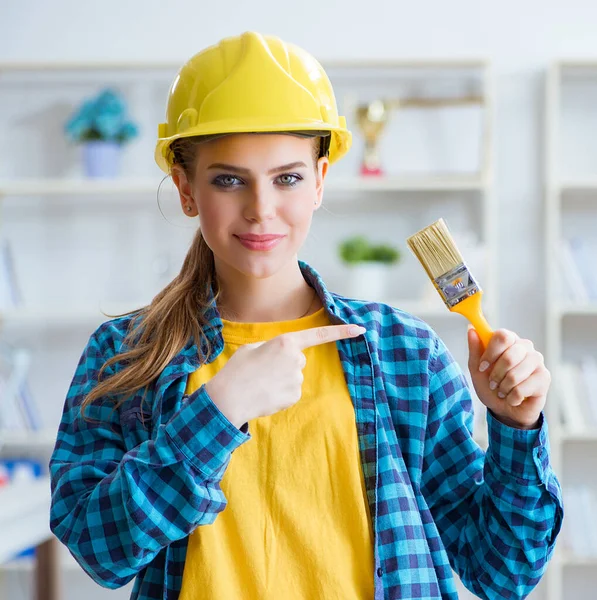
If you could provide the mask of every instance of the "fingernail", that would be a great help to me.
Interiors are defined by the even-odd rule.
[[[498,397],[502,399],[506,397],[505,394],[501,393],[503,392],[498,392]]]
[[[358,326],[351,326],[349,332],[350,330],[350,334],[355,335],[359,335],[365,333],[366,329],[364,327]]]
[[[480,370],[478,371],[483,372],[489,367],[489,362],[485,361],[484,361],[480,364],[479,369]]]
[[[489,384],[489,386],[491,390],[495,390],[497,387],[497,383],[495,381],[491,381]]]

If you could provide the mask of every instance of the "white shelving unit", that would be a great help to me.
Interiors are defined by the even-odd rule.
[[[71,327],[81,326],[85,327],[98,326],[107,319],[102,312],[102,310],[110,314],[118,314],[135,307],[143,306],[143,302],[139,301],[116,307],[112,306],[100,307],[96,310],[88,309],[73,311],[48,310],[31,308],[19,308],[7,310],[0,315],[0,326],[25,328],[29,329]],[[410,300],[404,301],[398,298],[394,299],[388,298],[386,302],[391,305],[396,306],[407,312],[415,314],[421,318],[445,318],[447,310],[441,301],[433,303],[424,303]]]
[[[58,587],[55,575],[58,570],[55,561],[57,546],[53,535],[50,530],[48,517],[50,505],[50,478],[46,476],[35,481],[20,482],[0,487],[0,526],[2,533],[0,540],[0,565],[9,563],[16,554],[27,548],[36,547],[35,558],[18,559],[27,563],[29,571],[34,575],[36,597],[46,600],[58,600]]]
[[[22,453],[43,452],[52,447],[55,443],[57,435],[57,431],[49,428],[38,431],[32,431],[4,430],[0,431],[0,451],[8,452],[13,455]]]
[[[497,213],[491,193],[493,174],[493,93],[490,66],[484,61],[471,59],[455,61],[436,60],[345,62],[324,63],[337,91],[349,81],[361,80],[362,84],[357,94],[345,93],[344,104],[340,93],[339,102],[345,105],[345,112],[354,108],[356,102],[375,99],[370,90],[380,83],[381,96],[391,95],[389,77],[399,81],[426,94],[425,82],[439,82],[438,89],[454,96],[454,84],[458,79],[483,98],[479,169],[475,172],[403,173],[391,173],[381,178],[355,176],[345,172],[337,176],[333,169],[326,183],[325,205],[337,210],[356,196],[367,194],[388,198],[401,209],[406,204],[412,204],[414,196],[423,203],[444,194],[473,198],[471,207],[478,211],[480,235],[489,251],[482,285],[488,292],[484,301],[489,316],[497,316],[497,288],[495,241],[497,237]],[[87,196],[115,197],[123,204],[136,203],[146,204],[148,195],[154,195],[160,182],[159,175],[125,177],[113,180],[90,180],[80,177],[27,177],[7,178],[0,173],[0,199],[11,199],[12,203],[32,197],[50,202],[71,198],[83,207]],[[7,75],[20,85],[35,77],[38,86],[50,86],[57,81],[63,84],[80,80],[88,85],[110,79],[128,86],[147,86],[156,83],[166,89],[179,65],[174,63],[88,63],[69,62],[65,63],[0,63],[0,78]],[[36,325],[41,321],[57,323],[94,321],[98,311],[86,308],[64,311],[49,309],[47,313],[29,308],[8,311],[3,318]],[[422,306],[421,317],[438,317],[449,313]],[[418,315],[418,306],[409,298],[398,306],[408,306]],[[353,121],[352,126],[357,142],[359,138],[358,126]],[[126,76],[126,80],[113,77],[115,73]],[[351,154],[358,162],[357,149]]]
[[[48,518],[50,503],[50,486],[49,477],[44,477],[34,482],[17,483],[0,488],[0,523],[2,534],[0,541],[0,564],[6,561],[23,549],[40,544],[51,537]]]
[[[389,293],[389,303],[430,321],[447,343],[465,369],[466,320],[449,312],[438,297],[425,303],[409,287],[412,279],[419,286],[428,282],[420,266],[406,249],[405,238],[439,217],[445,217],[455,235],[464,227],[477,232],[485,250],[481,272],[472,271],[485,291],[484,306],[487,318],[499,327],[497,259],[498,213],[493,192],[494,95],[491,66],[484,60],[414,61],[323,63],[335,88],[341,114],[346,114],[354,136],[354,146],[348,156],[331,170],[325,185],[324,209],[314,217],[314,236],[303,258],[320,270],[333,290],[337,259],[335,249],[339,237],[360,231],[364,214],[380,223],[387,240],[401,245],[405,271],[396,271],[405,285]],[[46,170],[43,154],[31,157],[39,175],[21,169],[14,172],[0,168],[0,224],[4,231],[23,226],[41,210],[49,223],[58,209],[75,224],[67,233],[75,235],[88,219],[96,223],[103,212],[112,211],[116,203],[124,211],[156,211],[155,198],[162,176],[153,163],[153,145],[157,123],[163,119],[167,90],[180,64],[134,63],[0,63],[0,103],[4,94],[14,101],[12,86],[38,90],[41,98],[46,90],[50,107],[56,106],[54,118],[66,119],[65,102],[74,105],[107,83],[123,88],[130,103],[132,116],[142,119],[142,136],[131,147],[126,176],[111,180],[87,180],[60,161],[57,173]],[[457,164],[458,152],[446,152],[457,167],[425,172],[404,149],[409,134],[419,141],[429,139],[430,131],[415,133],[425,114],[416,109],[410,122],[406,110],[393,113],[379,148],[388,173],[381,178],[357,176],[363,141],[353,115],[357,104],[377,99],[403,97],[415,94],[426,97],[474,95],[482,99],[476,121],[478,138],[470,137],[469,146],[478,150],[471,168],[464,158]],[[96,298],[91,302],[65,301],[58,305],[34,295],[25,306],[0,312],[0,335],[14,333],[24,340],[42,330],[61,344],[71,343],[72,357],[81,351],[92,329],[106,319],[99,310],[114,314],[140,307],[152,299],[145,287],[143,293],[108,302]],[[42,451],[51,449],[56,436],[50,427],[37,434],[11,434],[4,439],[7,445]],[[454,141],[453,130],[441,137],[447,114],[440,111],[433,119],[434,149],[445,148]],[[173,242],[182,231],[176,228],[167,235],[159,234],[160,241]],[[60,413],[64,397],[44,397]],[[58,260],[78,260],[81,246],[70,254],[63,252]],[[468,144],[459,124],[456,150]],[[49,226],[41,222],[38,232],[50,240]],[[41,99],[31,109],[46,115]],[[72,375],[75,364],[71,361],[63,372]],[[478,437],[481,444],[486,445],[486,437],[481,430]],[[455,113],[460,120],[466,117],[465,110]],[[60,297],[60,289],[52,289],[52,297]],[[60,126],[53,127],[53,136],[61,132]],[[66,389],[66,378],[56,388]],[[85,273],[81,273],[81,285],[85,284]],[[121,217],[114,214],[115,227]],[[89,207],[93,213],[80,214]],[[68,98],[64,90],[73,90]]]
[[[546,360],[552,372],[554,383],[559,381],[562,363],[587,351],[597,358],[597,303],[575,304],[563,298],[562,274],[555,250],[561,238],[566,235],[567,224],[572,212],[586,216],[587,223],[592,223],[593,239],[597,239],[597,166],[591,170],[592,124],[597,117],[594,101],[597,93],[597,60],[559,61],[552,64],[547,75],[546,86],[545,132],[546,136],[545,171],[545,190],[546,330],[547,349]],[[597,462],[597,431],[571,432],[562,424],[560,410],[567,402],[566,394],[555,386],[548,407],[550,417],[551,441],[555,469],[562,484],[565,504],[567,486],[587,482],[597,494],[593,473]],[[559,543],[547,573],[548,583],[547,590],[548,600],[588,597],[579,580],[577,569],[581,569],[585,578],[591,578],[591,590],[597,585],[597,556],[576,556]],[[587,529],[597,522],[597,512],[583,516]]]

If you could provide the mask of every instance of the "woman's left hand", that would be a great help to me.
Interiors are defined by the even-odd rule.
[[[468,333],[469,355],[469,368],[475,390],[481,402],[491,410],[497,419],[509,426],[522,429],[538,428],[540,415],[546,403],[546,397],[551,381],[551,376],[544,364],[543,355],[536,350],[530,340],[522,339],[512,331],[501,329],[494,332],[485,350],[480,339],[473,327],[469,325]]]

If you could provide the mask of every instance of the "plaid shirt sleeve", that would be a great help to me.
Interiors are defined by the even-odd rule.
[[[226,501],[219,484],[233,451],[251,437],[231,424],[210,399],[203,387],[188,397],[181,409],[148,440],[127,451],[124,446],[119,412],[109,397],[93,404],[84,412],[94,421],[85,421],[80,415],[81,402],[96,384],[99,370],[111,352],[104,349],[110,345],[96,332],[91,337],[80,359],[67,395],[56,444],[50,462],[52,496],[50,518],[51,531],[65,544],[83,569],[99,584],[109,588],[117,588],[127,583],[167,545],[190,534],[198,526],[213,523],[218,513],[226,507]]]
[[[488,414],[489,446],[486,454],[472,438],[472,400],[463,373],[441,340],[436,338],[434,351],[429,364],[429,410],[422,488],[452,566],[468,589],[481,598],[521,599],[526,597],[539,581],[552,554],[563,516],[563,509],[560,486],[550,465],[547,424],[542,413],[540,429],[520,430],[501,424],[492,414]]]

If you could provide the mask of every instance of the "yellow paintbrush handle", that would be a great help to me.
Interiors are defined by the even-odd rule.
[[[482,305],[481,301],[483,292],[479,291],[459,303],[455,307],[450,308],[451,312],[456,312],[464,316],[472,324],[479,335],[485,348],[486,348],[493,334],[493,330],[485,318],[482,311]]]

